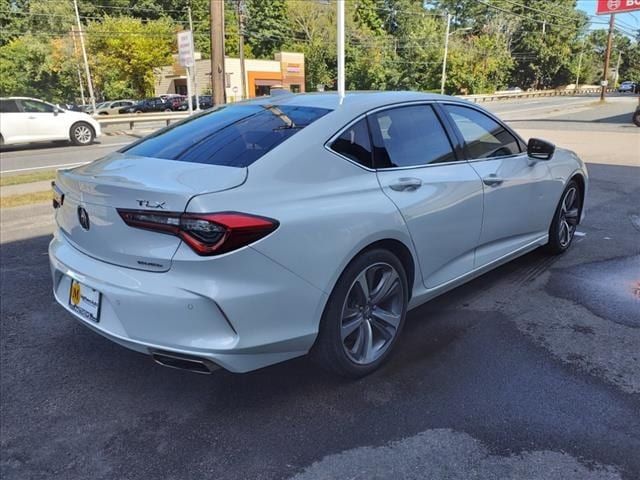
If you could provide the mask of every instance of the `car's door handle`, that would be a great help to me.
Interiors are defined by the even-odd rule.
[[[390,188],[395,191],[414,191],[422,186],[422,180],[418,178],[408,177],[398,178],[398,181],[395,183],[390,185]]]
[[[493,174],[482,179],[483,183],[488,186],[495,187],[501,185],[504,181],[505,180]]]

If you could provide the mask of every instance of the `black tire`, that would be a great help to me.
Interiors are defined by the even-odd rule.
[[[133,113],[138,114],[140,114],[145,113],[141,110],[137,110]]]
[[[70,139],[73,144],[79,146],[84,146],[92,144],[95,138],[95,132],[92,126],[85,122],[78,122],[73,124],[70,130]]]
[[[582,210],[583,194],[579,185],[575,180],[571,180],[567,185],[564,190],[554,214],[549,231],[549,241],[545,247],[548,253],[555,255],[562,254],[569,248],[571,244],[580,219],[580,215]],[[575,191],[575,200],[569,205],[563,207],[567,201],[571,191]]]
[[[170,108],[167,108],[163,111],[166,112],[171,112],[174,111]]]
[[[346,267],[337,282],[327,302],[320,324],[318,336],[311,352],[312,359],[324,369],[341,376],[352,378],[358,378],[368,375],[377,369],[387,360],[401,333],[405,320],[408,302],[408,284],[404,267],[395,255],[385,249],[371,249],[360,254]],[[357,363],[347,353],[345,343],[349,337],[342,338],[343,318],[343,309],[347,308],[348,296],[352,291],[359,276],[368,269],[377,268],[385,268],[389,266],[397,273],[396,286],[389,288],[389,292],[401,287],[401,292],[396,292],[394,311],[399,320],[395,333],[378,350],[380,356],[371,362]],[[374,321],[369,321],[369,332],[383,332],[373,326]],[[359,327],[354,335],[361,335]],[[373,310],[369,310],[368,314],[374,316]],[[360,321],[364,326],[365,321]]]
[[[636,111],[633,116],[633,122],[636,126],[640,127],[640,109]]]

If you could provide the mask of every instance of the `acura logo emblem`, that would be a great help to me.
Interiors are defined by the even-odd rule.
[[[83,229],[88,231],[90,227],[90,223],[89,216],[86,210],[82,207],[78,207],[77,211],[79,223]]]

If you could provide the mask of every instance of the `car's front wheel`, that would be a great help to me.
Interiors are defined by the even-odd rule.
[[[549,231],[549,241],[546,247],[549,252],[553,254],[559,254],[565,252],[570,246],[576,231],[580,218],[580,213],[582,209],[582,193],[579,186],[576,181],[571,180],[566,187],[555,212]]]
[[[373,249],[364,252],[353,260],[343,272],[330,296],[321,321],[319,334],[312,351],[312,356],[322,367],[340,375],[355,378],[362,377],[376,370],[388,357],[404,325],[408,301],[408,287],[405,270],[401,262],[391,252],[381,249]]]
[[[82,122],[78,122],[73,125],[70,130],[70,138],[73,144],[82,146],[91,144],[95,138],[95,133],[92,127],[88,123]]]

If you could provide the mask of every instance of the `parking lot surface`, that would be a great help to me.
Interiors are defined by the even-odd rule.
[[[640,133],[623,122],[630,103],[614,102],[595,115],[592,110],[566,111],[534,121],[546,111],[530,112],[530,120],[512,124],[526,136],[543,134],[560,144],[565,137],[588,163],[591,181],[586,218],[570,251],[556,258],[537,250],[446,294],[411,312],[394,356],[383,369],[357,382],[326,375],[305,357],[241,376],[219,371],[209,377],[163,368],[90,332],[54,303],[48,270],[47,247],[52,226],[46,207],[29,207],[2,214],[1,330],[0,334],[1,388],[0,476],[4,479],[248,479],[473,478],[592,479],[640,479],[640,157]],[[589,118],[589,128],[601,118],[602,128],[581,132],[583,118]],[[518,111],[504,114],[515,121],[521,120]],[[609,144],[603,146],[597,135],[605,135]]]

